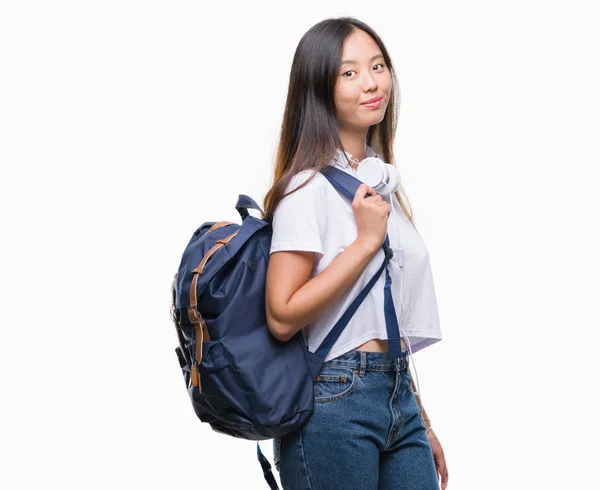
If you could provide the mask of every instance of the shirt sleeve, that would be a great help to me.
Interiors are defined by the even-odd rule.
[[[317,175],[302,188],[285,197],[280,201],[273,214],[272,227],[273,232],[270,250],[270,254],[277,251],[291,250],[316,252],[315,264],[319,263],[323,255],[323,248],[325,224],[323,189]],[[303,184],[307,180],[311,178],[312,171],[303,171],[293,177],[285,191],[287,193]]]

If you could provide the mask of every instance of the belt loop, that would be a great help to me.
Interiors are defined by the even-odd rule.
[[[361,361],[359,375],[360,377],[364,377],[365,375],[366,367],[366,363],[367,353],[364,351],[360,351],[361,355]]]

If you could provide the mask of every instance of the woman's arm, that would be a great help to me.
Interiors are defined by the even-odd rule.
[[[315,252],[278,251],[271,254],[267,272],[266,287],[266,312],[269,329],[276,338],[283,341],[288,341],[300,330],[315,320],[355,282],[379,249],[373,247],[371,243],[357,238],[348,248],[337,256],[328,267],[312,279],[308,280],[314,261]]]

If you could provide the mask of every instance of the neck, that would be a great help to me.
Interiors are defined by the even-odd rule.
[[[340,129],[340,137],[342,144],[343,150],[349,153],[360,161],[364,160],[366,157],[366,131],[362,131],[354,132]]]

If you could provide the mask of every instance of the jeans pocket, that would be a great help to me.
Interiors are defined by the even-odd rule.
[[[321,371],[314,381],[313,389],[314,393],[314,399],[315,403],[326,403],[336,401],[346,397],[352,393],[356,387],[358,380],[358,373],[350,367],[326,366]]]
[[[417,400],[418,393],[413,389],[412,382],[412,376],[409,372],[407,378],[408,391],[411,395],[410,400],[410,404],[413,409],[418,413],[420,414],[421,411],[418,403]]]
[[[414,395],[416,395],[416,391],[413,389],[412,382],[413,378],[411,373],[409,369],[406,373],[406,376],[408,380],[408,390]]]

